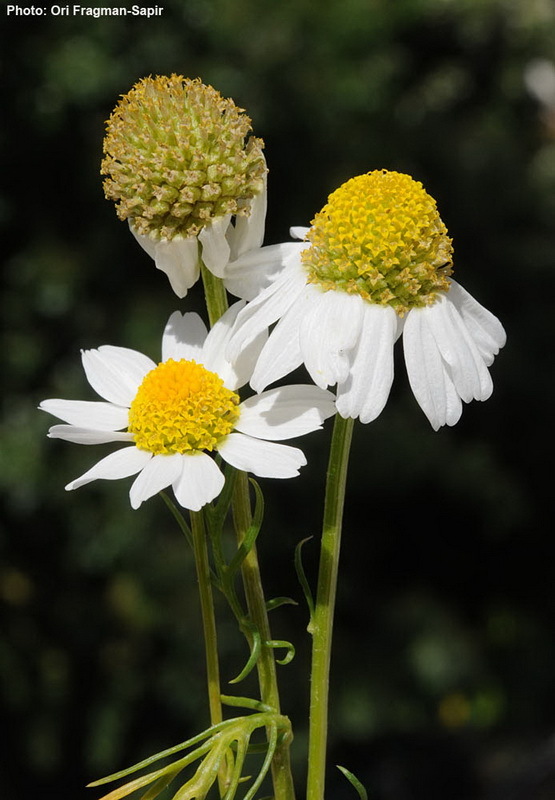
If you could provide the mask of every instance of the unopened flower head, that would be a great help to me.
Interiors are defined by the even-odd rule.
[[[402,317],[410,308],[433,304],[438,292],[448,290],[452,264],[452,244],[433,199],[424,189],[421,183],[404,174],[382,169],[350,179],[329,196],[327,204],[315,217],[306,237],[311,246],[302,252],[302,261],[307,269],[309,282],[319,284],[324,290],[335,289],[357,294],[370,303],[390,306]]]
[[[128,220],[136,233],[156,239],[171,240],[195,236],[211,221],[229,214],[248,214],[252,198],[263,190],[266,165],[262,152],[263,141],[255,137],[246,138],[252,126],[249,117],[229,99],[224,99],[217,90],[199,81],[173,75],[140,80],[120,101],[108,120],[101,171],[105,176],[104,189],[107,198],[115,201],[118,215],[122,220]]]
[[[171,485],[178,502],[187,509],[198,510],[217,496],[224,485],[224,477],[213,455],[217,454],[230,465],[262,477],[287,478],[295,476],[306,461],[302,450],[280,442],[318,429],[324,420],[335,413],[334,396],[312,385],[282,386],[241,402],[237,389],[247,382],[266,337],[264,333],[245,348],[233,364],[224,355],[233,325],[244,301],[231,307],[208,333],[198,314],[174,312],[168,320],[162,340],[162,361],[157,364],[148,357],[133,350],[105,345],[82,353],[83,366],[90,384],[104,400],[100,401],[46,400],[39,407],[68,423],[50,427],[49,436],[80,444],[123,443],[127,445],[107,456],[65,488],[74,489],[97,479],[117,479],[137,475],[129,493],[134,509],[151,496]]]
[[[432,197],[410,176],[379,169],[351,179],[330,195],[326,206],[315,216],[311,228],[292,228],[292,235],[304,241],[275,252],[280,263],[275,280],[254,298],[240,314],[229,347],[230,358],[263,329],[277,322],[262,350],[250,383],[258,392],[303,364],[316,384],[323,388],[337,383],[337,409],[340,415],[370,422],[380,414],[388,398],[394,374],[393,344],[402,334],[407,372],[414,395],[434,428],[455,424],[461,416],[463,402],[488,399],[494,387],[488,369],[506,338],[501,322],[452,279],[452,243]],[[271,264],[270,248],[265,248],[259,262]]]

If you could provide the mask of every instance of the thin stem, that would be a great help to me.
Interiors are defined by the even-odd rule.
[[[217,320],[224,314],[228,307],[227,297],[223,281],[215,276],[205,266],[201,260],[200,265],[201,275],[203,283],[207,309],[210,324],[211,328]]]
[[[254,544],[244,559],[241,569],[246,600],[250,619],[259,632],[262,640],[262,646],[257,665],[261,699],[263,703],[280,714],[280,703],[275,661],[272,648],[266,644],[272,640],[256,549]],[[290,764],[289,741],[283,741],[276,749],[272,762],[272,775],[274,786],[274,797],[278,800],[294,800],[295,795]],[[246,473],[240,471],[237,476],[232,505],[234,521],[239,545],[243,540],[244,536],[251,522],[251,510],[249,494],[248,477]]]
[[[199,590],[204,637],[208,696],[211,725],[217,725],[223,721],[216,624],[209,561],[203,512],[194,512],[190,512],[193,547]],[[220,797],[224,797],[228,786],[231,766],[227,757],[222,763],[218,771],[218,781]]]
[[[202,512],[190,512],[194,556],[198,582],[204,635],[208,694],[211,724],[216,724],[222,721],[223,717],[222,712],[217,637],[214,606],[204,520]]]
[[[332,635],[341,539],[342,522],[348,463],[354,420],[345,419],[336,414],[328,465],[320,559],[316,602],[310,628],[313,637],[311,679],[307,800],[323,800],[325,783],[327,738],[328,728],[328,704]]]

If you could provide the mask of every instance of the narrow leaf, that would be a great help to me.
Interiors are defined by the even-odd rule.
[[[336,765],[337,767],[343,774],[356,790],[359,796],[360,800],[368,800],[368,796],[366,790],[360,781],[348,770],[342,766]]]
[[[285,656],[280,659],[276,659],[280,665],[285,665],[291,662],[295,655],[295,648],[293,644],[284,640],[268,640],[265,644],[272,649],[283,648],[287,650]]]
[[[313,619],[315,608],[314,598],[308,582],[302,562],[302,546],[313,537],[308,537],[300,541],[295,550],[294,564],[299,582],[301,585],[309,610],[310,619],[309,630]]]

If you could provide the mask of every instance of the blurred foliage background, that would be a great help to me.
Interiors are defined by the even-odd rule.
[[[2,188],[0,211],[4,254],[1,454],[0,612],[1,797],[10,800],[39,796],[96,797],[85,783],[186,738],[207,725],[203,661],[193,566],[186,544],[159,498],[132,512],[124,482],[98,483],[66,495],[62,486],[98,459],[102,451],[46,440],[49,420],[35,409],[44,397],[92,398],[81,369],[78,349],[109,343],[133,347],[157,357],[164,320],[180,304],[103,197],[99,173],[104,123],[119,96],[144,75],[178,73],[210,83],[249,112],[256,135],[264,137],[270,173],[267,243],[285,240],[291,224],[308,224],[331,190],[355,174],[383,167],[411,173],[433,195],[455,243],[456,278],[504,322],[510,339],[493,367],[495,393],[487,403],[467,406],[457,427],[434,434],[411,395],[400,360],[391,400],[377,422],[356,429],[349,482],[332,679],[329,797],[353,797],[353,791],[333,765],[341,762],[366,784],[373,800],[546,800],[555,796],[555,590],[553,578],[553,293],[555,289],[555,8],[550,0],[163,0],[161,17],[8,16],[1,8]],[[284,709],[295,725],[294,755],[302,798],[308,683],[307,614],[293,568],[293,550],[300,538],[315,537],[304,549],[307,573],[314,579],[329,425],[303,442],[310,463],[295,482],[263,481],[268,511],[258,549],[269,596],[288,594],[300,602],[272,612],[273,636],[294,641],[298,656],[280,671]],[[245,648],[225,609],[221,607],[222,672],[229,680],[244,664]],[[199,286],[180,307],[201,308]]]

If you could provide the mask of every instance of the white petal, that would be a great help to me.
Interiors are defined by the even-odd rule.
[[[50,428],[48,432],[48,437],[85,445],[100,444],[119,441],[129,442],[134,440],[133,434],[126,432],[117,432],[102,430],[92,430],[88,428],[83,428],[72,425],[55,425]]]
[[[197,236],[202,246],[202,259],[207,268],[217,277],[222,278],[224,274],[225,268],[230,259],[230,247],[226,235],[232,216],[228,214],[222,217],[216,217],[208,224],[204,226]]]
[[[221,471],[213,459],[205,453],[196,452],[189,455],[183,455],[181,476],[173,482],[173,488],[176,498],[180,505],[193,511],[197,511],[216,497],[222,490],[225,480]]]
[[[473,399],[484,400],[490,396],[493,388],[491,378],[483,359],[480,355],[461,319],[454,305],[444,295],[439,297],[434,304],[423,309],[429,327],[433,334],[442,357],[446,363],[448,371],[451,376],[457,392],[463,401],[468,402]]]
[[[92,401],[80,401],[57,399],[48,399],[40,403],[39,408],[68,423],[90,429],[97,429],[103,431],[115,431],[127,427],[128,421],[128,408],[115,405],[111,403]]]
[[[283,315],[291,306],[306,285],[306,274],[300,263],[300,248],[294,258],[288,259],[288,264],[274,281],[244,308],[239,315],[237,320],[236,329],[230,341],[226,355],[231,361],[235,360],[244,346]]]
[[[149,256],[153,259],[155,258],[155,251],[157,240],[147,235],[140,234],[136,232],[131,223],[129,223],[129,228],[132,234],[136,240]]]
[[[263,190],[253,197],[250,203],[250,213],[246,215],[237,215],[235,219],[235,225],[229,227],[227,233],[231,249],[231,259],[234,260],[248,251],[262,246],[264,235],[267,206],[267,173],[263,180]]]
[[[251,301],[273,282],[281,271],[287,266],[288,261],[299,253],[300,248],[298,242],[286,242],[249,250],[227,265],[224,280],[227,291],[236,296]]]
[[[135,396],[137,390],[143,379],[148,372],[155,368],[156,364],[148,357],[131,349],[104,345],[97,349],[82,351],[82,362],[89,383],[96,392],[107,400],[117,405],[129,407]]]
[[[286,445],[256,439],[241,433],[232,433],[227,436],[217,449],[221,456],[230,464],[238,469],[252,473],[258,477],[287,478],[296,476],[300,467],[306,464],[306,458],[300,449]]]
[[[139,450],[134,446],[121,449],[105,457],[89,470],[81,476],[68,484],[65,488],[69,490],[75,489],[97,479],[113,480],[128,477],[137,473],[146,465],[153,455],[147,451]]]
[[[386,404],[392,384],[394,372],[393,350],[398,327],[396,313],[392,308],[364,303],[363,317],[360,337],[352,359],[350,374],[346,381],[338,386],[337,409],[343,418],[360,418],[361,423],[367,423],[377,418]]]
[[[192,360],[202,363],[202,350],[208,332],[206,326],[199,315],[195,312],[189,312],[182,314],[177,310],[169,318],[164,331],[162,342],[162,361],[166,361],[171,358],[177,361],[181,359]]]
[[[245,301],[238,301],[231,306],[214,325],[207,336],[204,346],[202,358],[202,363],[210,370],[217,373],[222,379],[227,388],[234,390],[244,385],[250,379],[257,359],[267,337],[267,333],[265,329],[237,355],[237,359],[233,363],[226,358],[227,346],[233,331],[233,327],[240,312],[245,306]]]
[[[322,388],[346,380],[348,375],[350,363],[349,352],[355,345],[360,334],[364,300],[358,295],[333,290],[323,291],[314,285],[313,290],[314,301],[300,327],[300,345],[305,365],[314,382]]]
[[[461,286],[452,280],[447,297],[457,308],[465,325],[478,349],[488,366],[493,362],[494,357],[506,343],[506,333],[500,321],[495,316],[479,303]]]
[[[289,231],[291,237],[300,240],[306,240],[306,237],[310,229],[309,227],[301,226],[292,226]]]
[[[235,429],[252,437],[277,441],[296,437],[321,428],[323,421],[335,413],[335,398],[333,394],[311,385],[289,385],[270,390],[250,398],[239,405],[240,417],[235,426]]]
[[[131,231],[140,245],[155,261],[155,267],[166,274],[173,290],[178,297],[183,298],[198,279],[200,272],[198,249],[198,241],[196,237],[190,237],[185,239],[163,240],[154,240],[148,236],[136,233],[131,224],[130,227]]]
[[[179,453],[154,455],[141,471],[133,483],[130,490],[130,499],[132,508],[136,509],[145,501],[173,483],[181,475],[183,456]]]
[[[444,424],[453,425],[458,421],[462,412],[462,403],[446,370],[434,337],[429,328],[423,307],[410,310],[406,318],[403,333],[403,343],[407,373],[412,390],[420,406],[428,418],[435,431]]]
[[[281,318],[271,333],[261,352],[250,382],[255,391],[260,392],[273,382],[287,375],[303,363],[303,359],[300,347],[300,325],[308,312],[313,295],[311,286],[305,286],[293,304]]]

